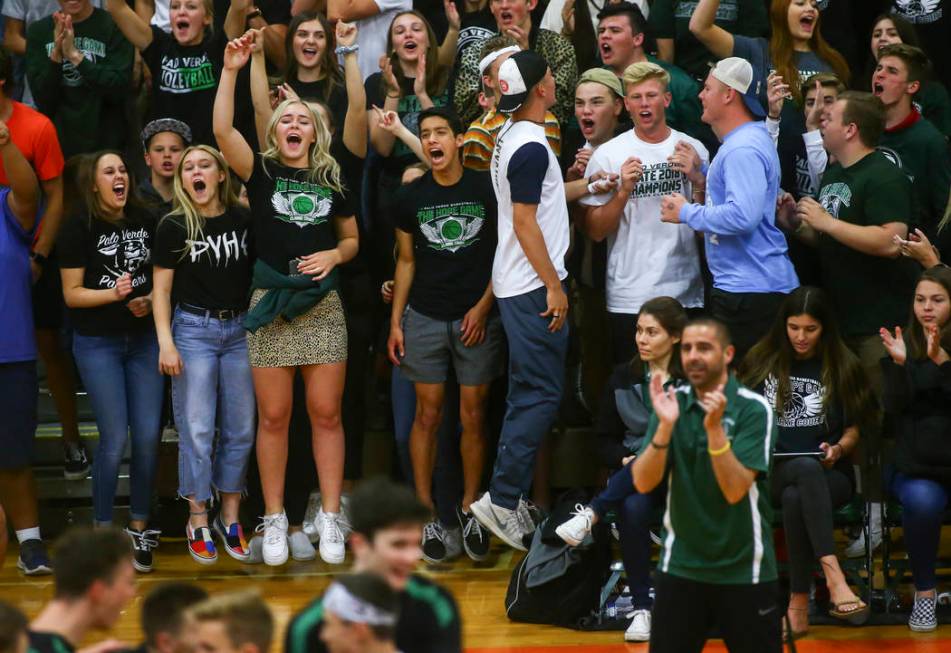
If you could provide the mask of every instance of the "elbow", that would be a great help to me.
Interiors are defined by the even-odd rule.
[[[703,36],[707,27],[700,19],[697,14],[695,9],[694,12],[689,21],[689,30],[692,35],[699,40],[703,41]]]
[[[728,493],[724,493],[724,496],[729,505],[735,505],[741,502],[747,495],[749,491],[738,492],[740,491],[735,491]]]

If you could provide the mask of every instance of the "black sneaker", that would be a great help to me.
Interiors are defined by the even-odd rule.
[[[489,551],[489,534],[479,523],[471,513],[464,513],[458,505],[456,508],[456,515],[462,530],[462,534],[463,546],[466,553],[472,560],[477,561],[485,560]]]
[[[66,443],[65,450],[64,477],[68,480],[83,480],[87,478],[89,474],[91,466],[86,449],[83,443],[79,442],[78,444]]]
[[[155,530],[145,530],[141,531],[128,527],[124,530],[131,540],[134,554],[133,559],[133,565],[136,570],[141,573],[148,573],[152,571],[153,567],[153,557],[152,550],[158,546],[158,541],[161,531]]]
[[[19,544],[20,551],[17,566],[25,575],[47,575],[52,573],[52,568],[43,541],[39,539],[29,539]]]
[[[445,529],[436,521],[428,523],[424,526],[422,544],[423,559],[429,563],[441,563],[446,559],[447,553],[445,542]]]

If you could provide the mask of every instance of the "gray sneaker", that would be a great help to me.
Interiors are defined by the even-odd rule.
[[[501,507],[492,503],[489,492],[486,492],[479,500],[471,504],[470,510],[480,524],[486,528],[508,545],[513,548],[523,551],[528,550],[522,542],[524,535],[534,529],[525,524],[525,516],[518,511]]]

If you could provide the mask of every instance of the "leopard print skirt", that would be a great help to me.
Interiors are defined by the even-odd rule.
[[[346,361],[348,343],[345,317],[340,298],[336,291],[330,291],[324,298],[306,313],[289,322],[280,317],[247,336],[250,363],[252,367],[290,367],[341,362]],[[254,307],[267,290],[255,289],[251,295],[250,308]]]

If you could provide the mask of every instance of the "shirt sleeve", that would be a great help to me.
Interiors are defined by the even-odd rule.
[[[509,161],[507,169],[507,177],[511,190],[512,203],[535,204],[540,203],[543,184],[548,165],[548,151],[541,143],[527,143],[517,150]]]
[[[808,172],[813,188],[817,189],[821,187],[821,178],[828,164],[828,154],[824,147],[820,130],[806,131],[802,136],[804,141],[807,160]]]
[[[411,211],[414,208],[412,200],[413,192],[418,186],[417,181],[401,187],[396,191],[393,204],[394,220],[395,227],[407,233],[414,233],[415,221]]]
[[[182,255],[185,245],[181,226],[171,218],[164,218],[159,223],[155,233],[152,255],[154,265],[164,268],[171,269],[177,268],[182,259]]]
[[[56,131],[51,121],[44,117],[41,128],[35,141],[34,150],[34,165],[39,181],[49,181],[62,175],[64,167],[64,159]]]
[[[867,185],[869,194],[865,201],[865,221],[867,225],[881,225],[898,222],[907,224],[915,222],[914,208],[914,197],[910,179],[896,167],[891,178],[883,179],[877,179]]]
[[[765,473],[769,471],[771,455],[775,445],[777,429],[772,410],[764,398],[750,390],[739,390],[747,401],[737,416],[734,433],[731,443],[731,448],[738,461],[745,467],[753,471]]]
[[[26,13],[25,10],[25,3],[21,0],[6,0],[3,4],[2,15],[9,18],[20,20],[25,22]]]
[[[764,197],[762,192],[751,192],[751,189],[762,189],[768,186],[766,166],[757,151],[750,147],[741,147],[730,152],[730,156],[723,158],[722,162],[725,187],[725,201],[718,205],[685,204],[681,209],[680,220],[696,231],[727,236],[743,235],[754,231],[763,219],[764,209],[763,205]]]
[[[333,201],[334,213],[334,217],[341,218],[355,217],[355,209],[353,199],[354,195],[344,190],[338,193],[335,191]]]

